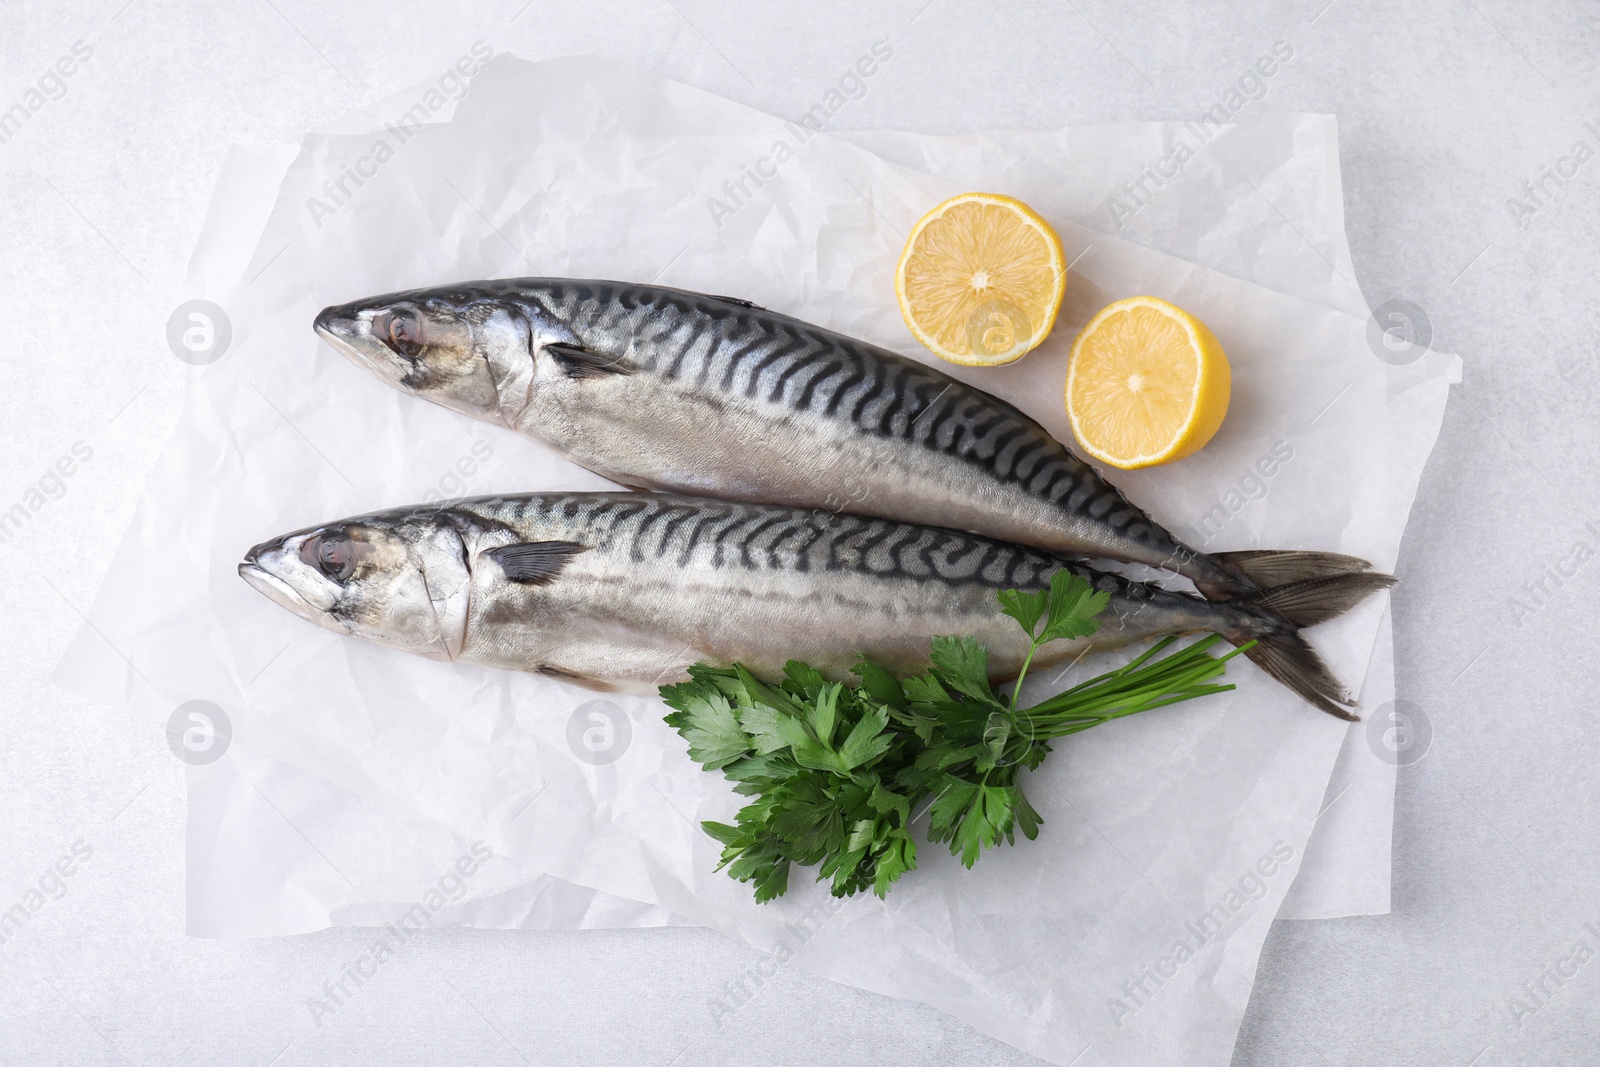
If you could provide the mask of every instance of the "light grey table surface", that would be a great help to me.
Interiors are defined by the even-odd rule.
[[[93,854],[0,953],[0,1063],[659,1063],[767,1064],[991,1064],[1036,1062],[935,1010],[845,988],[788,968],[722,1028],[711,1026],[705,1001],[755,955],[710,931],[428,935],[323,1029],[309,1029],[303,999],[368,939],[355,930],[265,941],[215,942],[183,936],[184,791],[181,770],[157,729],[63,696],[47,680],[133,511],[143,477],[177,418],[185,372],[163,341],[225,146],[233,140],[284,141],[440,70],[478,38],[528,58],[591,53],[623,59],[779,115],[800,114],[874,38],[893,39],[894,69],[836,120],[838,128],[936,131],[1197,117],[1279,40],[1295,52],[1253,108],[1338,115],[1347,220],[1359,281],[1371,304],[1405,298],[1426,311],[1437,347],[1466,359],[1404,543],[1393,604],[1400,692],[1432,730],[1427,756],[1399,772],[1391,917],[1275,925],[1235,1055],[1235,1064],[1600,1064],[1600,966],[1574,944],[1600,955],[1600,813],[1600,725],[1582,675],[1592,665],[1600,568],[1576,542],[1599,552],[1600,395],[1594,376],[1600,194],[1600,5],[1494,1],[1137,5],[1081,0],[993,5],[952,1],[770,6],[694,0],[591,3],[341,4],[256,0],[211,6],[168,0],[0,6],[0,108],[11,107],[82,40],[93,54],[0,144],[0,436],[0,511],[23,499],[80,440],[94,453],[0,550],[6,657],[0,680],[0,900],[9,904],[81,840]]]

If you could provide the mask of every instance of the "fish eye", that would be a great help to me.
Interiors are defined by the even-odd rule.
[[[396,311],[385,311],[373,316],[372,323],[372,333],[395,351],[409,359],[415,360],[420,354],[424,344],[422,322],[414,312],[404,309]]]
[[[348,537],[340,534],[316,534],[306,540],[302,545],[300,552],[302,559],[316,567],[326,578],[342,584],[351,577],[358,559],[354,545]]]

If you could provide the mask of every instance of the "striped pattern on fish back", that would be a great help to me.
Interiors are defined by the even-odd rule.
[[[526,540],[569,540],[622,557],[635,564],[804,575],[857,575],[885,580],[936,581],[950,585],[1035,590],[1047,587],[1051,573],[1065,566],[1099,588],[1137,601],[1162,597],[1159,590],[1043,552],[949,530],[848,515],[657,494],[577,493],[477,498],[459,502],[450,508],[489,528],[501,528]]]
[[[530,279],[515,284],[569,326],[578,338],[606,351],[625,345],[628,359],[641,369],[718,394],[733,395],[847,424],[870,441],[909,443],[969,465],[988,477],[1017,487],[1033,498],[1048,501],[1068,517],[1105,525],[1116,536],[1147,547],[1162,557],[1185,559],[1192,554],[1026,414],[1007,403],[907,357],[743,302],[660,287],[613,282]]]

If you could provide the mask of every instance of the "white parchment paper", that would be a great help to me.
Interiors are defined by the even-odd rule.
[[[1048,132],[1011,131],[948,137],[886,132],[840,135],[891,160],[973,188],[999,188],[1025,181],[1027,197],[1066,218],[1312,300],[1360,314],[1363,300],[1349,275],[1349,251],[1343,232],[1336,131],[1330,115],[1268,115],[1214,132],[1183,123],[1123,123]],[[234,818],[236,811],[263,803],[255,773],[230,760],[193,773],[191,813],[189,932],[204,936],[298,933],[348,920],[367,887],[327,875],[345,842],[367,841],[380,833],[369,806],[357,800],[306,804],[299,830],[318,842],[316,850],[284,848],[272,824]],[[1325,802],[1299,872],[1278,918],[1382,913],[1387,910],[1394,766],[1374,754],[1362,727],[1352,727],[1335,765]],[[190,270],[193,293],[226,299],[238,284],[298,148],[234,147],[225,166]],[[344,119],[330,132],[373,133],[408,112],[433,84],[429,81]],[[544,907],[522,911],[473,912],[474,926],[497,920],[521,927],[567,921],[596,922],[597,910]],[[1152,163],[1185,157],[1177,178],[1139,190],[1141,205],[1107,175],[1138,175]],[[350,796],[282,761],[273,761],[274,781],[293,791]],[[402,835],[406,847],[424,849],[428,868],[445,866],[460,849],[445,837]],[[597,913],[634,924],[664,920],[664,912],[621,907]],[[566,899],[551,875],[530,878],[528,891],[539,900]],[[431,119],[446,122],[455,105],[452,99]],[[251,831],[272,837],[272,843],[240,840]],[[1376,655],[1384,656],[1390,638],[1380,630]],[[1238,241],[1216,240],[1217,231],[1238,232]]]
[[[215,764],[193,769],[189,776],[187,927],[192,935],[227,938],[273,936],[344,926],[398,924],[411,929],[462,926],[504,929],[584,929],[663,926],[683,923],[668,911],[542,874],[517,857],[492,853],[492,848],[431,822],[406,818],[281,760],[263,757],[236,743]]]
[[[1249,269],[1271,287],[1359,312],[1361,298],[1342,270],[1349,260],[1340,219],[1336,138],[1331,116],[1265,116],[1212,134],[1202,143],[1194,128],[1180,123],[1125,123],[1042,133],[1008,132],[952,137],[888,133],[852,133],[843,138],[899,162],[978,189],[1046,173],[1026,195],[1076,221],[1222,269]],[[446,832],[389,819],[373,806],[289,764],[249,754],[239,744],[232,759],[191,772],[188,928],[196,936],[288,935],[353,921],[386,905],[385,892],[364,878],[341,875],[374,840],[393,838],[388,854],[414,856],[417,870],[436,873],[461,853],[461,842]],[[1374,756],[1362,727],[1354,727],[1341,750],[1305,859],[1278,917],[1372,914],[1387,910],[1394,764]],[[193,293],[226,299],[236,287],[298,148],[234,147],[222,172],[190,272]],[[482,908],[432,918],[435,926],[451,921],[522,928],[609,923],[639,925],[668,921],[668,913],[563,882],[548,875],[532,875],[517,893],[499,898],[533,901],[533,906]],[[1151,159],[1170,158],[1179,144],[1197,147],[1178,181],[1166,182],[1141,210],[1127,215],[1115,192],[1102,196],[1103,174],[1137,174]],[[347,132],[379,131],[426,91],[426,84],[340,122]],[[1258,212],[1248,256],[1239,246],[1204,239],[1227,220],[1236,227],[1252,207]],[[238,813],[268,804],[298,807],[297,835],[284,837],[281,820],[240,818]],[[1387,630],[1380,631],[1371,676],[1389,647]],[[1263,186],[1278,190],[1284,209],[1255,193]],[[294,799],[266,796],[261,782],[269,773],[272,785]]]
[[[433,822],[578,884],[668,908],[836,979],[937,1005],[1008,1041],[1062,1063],[1224,1062],[1232,1046],[1264,932],[1294,876],[1346,730],[1246,667],[1230,672],[1238,693],[1096,730],[1064,747],[1027,785],[1047,823],[1040,841],[991,856],[969,874],[933,849],[890,899],[834,902],[805,884],[774,905],[754,907],[746,889],[711,871],[716,850],[695,824],[736,807],[724,783],[690,764],[652,699],[618,698],[632,736],[620,760],[600,767],[577,757],[566,736],[573,711],[591,697],[547,680],[416,660],[309,628],[252,593],[232,572],[240,552],[265,536],[332,517],[455,493],[602,485],[540,447],[387,390],[315,342],[306,324],[321,305],[402,286],[524,273],[628,277],[738,295],[918,355],[894,309],[891,268],[910,223],[960,186],[695,91],[592,60],[525,65],[505,58],[488,65],[451,122],[429,125],[382,153],[371,136],[319,138],[289,168],[297,193],[355,171],[348,196],[280,199],[229,308],[234,349],[196,375],[185,419],[157,470],[86,629],[58,676],[73,689],[160,715],[198,695],[229,708],[240,741],[400,814]],[[1262,545],[1341,549],[1389,566],[1458,361],[1432,352],[1404,367],[1374,357],[1362,319],[1052,218],[1077,263],[1057,336],[1013,369],[962,375],[1017,403],[1067,439],[1059,397],[1070,330],[1110,298],[1154,291],[1205,318],[1231,355],[1237,384],[1228,424],[1200,456],[1121,484],[1181,535],[1215,549]],[[1352,682],[1365,676],[1384,606],[1380,599],[1314,634],[1331,661]],[[774,176],[734,204],[724,190],[765,157]]]

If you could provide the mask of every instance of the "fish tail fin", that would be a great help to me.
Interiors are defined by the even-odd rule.
[[[1292,690],[1304,700],[1323,711],[1345,721],[1357,721],[1358,717],[1349,709],[1355,702],[1344,686],[1312,646],[1297,631],[1283,634],[1267,634],[1245,639],[1256,641],[1244,654],[1270,676]]]
[[[1358,720],[1350,708],[1356,701],[1299,630],[1338,617],[1376,591],[1390,587],[1397,581],[1392,576],[1369,571],[1358,571],[1295,581],[1236,601],[1244,613],[1240,629],[1227,635],[1234,644],[1256,643],[1244,654],[1264,671],[1322,711],[1346,721]]]
[[[1256,607],[1263,608],[1297,627],[1308,627],[1328,621],[1343,614],[1375,592],[1393,586],[1398,581],[1393,576],[1368,570],[1336,574],[1295,581],[1275,587],[1249,597],[1247,602]]]
[[[1272,550],[1247,550],[1219,553],[1213,555],[1224,567],[1243,576],[1261,590],[1268,590],[1296,582],[1339,575],[1370,571],[1372,565],[1364,559],[1339,553],[1315,551]]]

